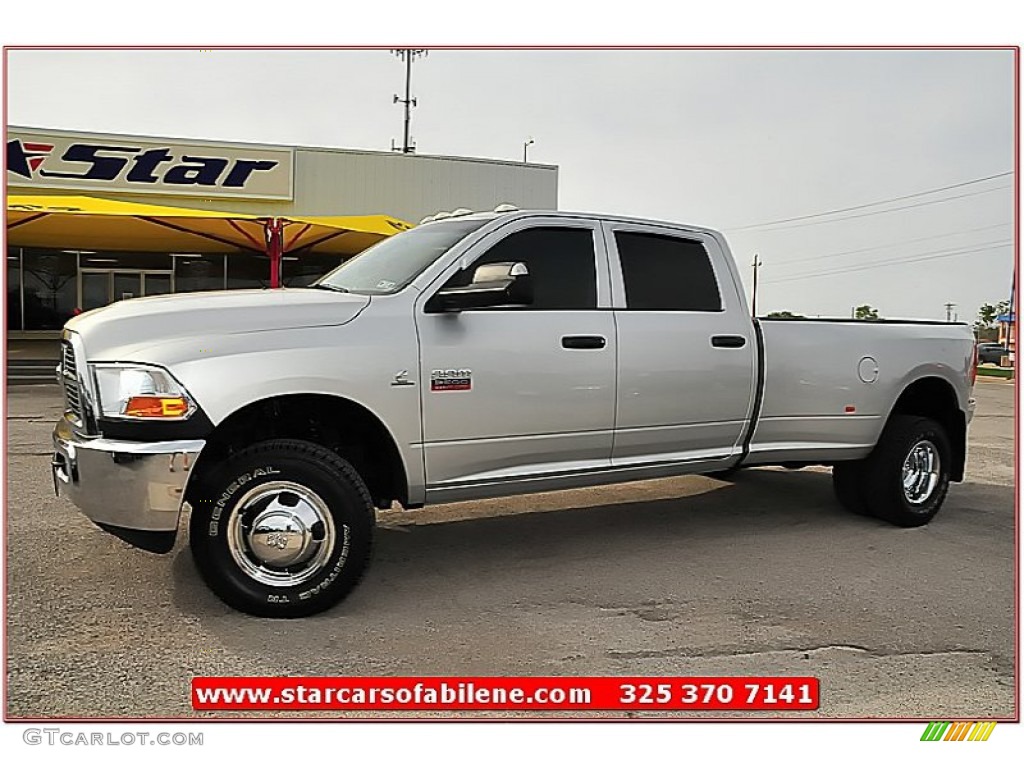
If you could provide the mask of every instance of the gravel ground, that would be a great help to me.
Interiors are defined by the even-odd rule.
[[[748,470],[729,483],[695,477],[383,513],[374,564],[362,585],[348,600],[324,615],[293,622],[250,618],[227,609],[201,584],[183,542],[166,557],[137,551],[95,528],[64,499],[54,499],[49,472],[49,432],[60,408],[56,386],[13,387],[8,391],[7,570],[7,717],[191,717],[189,682],[194,675],[815,675],[821,678],[821,710],[798,716],[975,719],[1014,717],[1014,430],[1012,385],[979,382],[967,481],[953,487],[941,515],[923,529],[903,530],[843,512],[834,501],[828,471]]]

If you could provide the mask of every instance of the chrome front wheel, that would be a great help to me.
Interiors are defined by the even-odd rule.
[[[273,587],[293,587],[306,581],[326,564],[333,550],[336,536],[334,521],[326,504],[313,490],[294,482],[278,481],[261,484],[247,491],[234,506],[228,518],[228,548],[236,564],[249,576],[262,584]]]

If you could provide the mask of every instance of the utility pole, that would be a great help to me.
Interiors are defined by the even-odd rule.
[[[753,271],[752,310],[751,308],[752,317],[756,318],[757,314],[756,309],[757,303],[758,281],[759,269],[763,262],[759,259],[758,254],[755,254],[752,265]]]
[[[946,322],[953,322],[955,317],[954,310],[958,306],[954,303],[950,302],[945,304],[946,318]]]
[[[527,163],[527,148],[535,142],[533,137],[528,137],[528,139],[524,142],[523,147],[523,164]]]
[[[405,99],[400,98],[396,93],[393,97],[393,103],[402,103],[404,107],[404,133],[403,144],[400,151],[406,154],[414,152],[415,146],[411,144],[410,137],[411,107],[417,106],[417,100],[411,96],[411,80],[412,64],[416,57],[427,55],[428,51],[424,49],[392,49],[391,53],[404,62],[406,66],[405,91]],[[399,151],[398,149],[392,140],[392,151]]]

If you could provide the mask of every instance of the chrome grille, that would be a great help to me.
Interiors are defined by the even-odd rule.
[[[66,407],[80,423],[82,419],[82,410],[76,359],[72,345],[67,341],[62,341],[62,380]]]

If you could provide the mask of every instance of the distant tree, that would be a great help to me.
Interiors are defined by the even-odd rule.
[[[791,312],[787,310],[782,311],[777,311],[771,312],[766,315],[767,318],[786,319],[793,319],[804,318],[805,316]]]
[[[855,319],[864,320],[872,320],[879,319],[879,315],[878,310],[869,305],[865,304],[855,308],[854,315]]]
[[[980,334],[983,331],[994,328],[996,324],[996,318],[1004,314],[1008,314],[1010,309],[1008,300],[1004,300],[994,304],[988,303],[981,305],[978,311],[978,319],[974,322],[973,326],[976,332]]]

